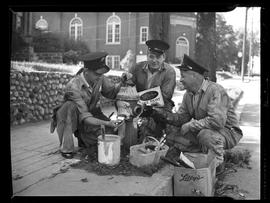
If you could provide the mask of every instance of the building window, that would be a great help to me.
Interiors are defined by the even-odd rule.
[[[187,38],[180,36],[182,37],[179,37],[176,41],[176,58],[177,58],[181,59],[179,60],[182,61],[184,54],[189,55],[189,40],[188,42]]]
[[[107,66],[108,66],[112,69],[120,69],[120,56],[118,55],[108,55],[106,58],[106,62]]]
[[[43,31],[48,29],[48,24],[46,20],[42,18],[44,17],[42,16],[40,16],[40,19],[36,22],[35,27],[35,28]]]
[[[141,27],[140,28],[140,44],[144,44],[148,39],[148,27],[143,26]]]
[[[121,21],[119,17],[114,14],[108,18],[106,24],[106,43],[109,44],[120,44],[121,37],[120,35],[121,25]]]
[[[76,40],[74,41],[81,40],[83,32],[82,30],[83,26],[83,22],[82,22],[81,18],[77,17],[77,14],[75,14],[75,16],[70,22],[69,34],[71,39]]]

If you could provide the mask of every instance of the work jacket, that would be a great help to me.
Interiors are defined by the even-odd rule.
[[[236,132],[238,137],[234,138],[236,139],[235,144],[240,140],[242,136],[242,132],[239,127],[239,123],[233,106],[231,100],[228,95],[225,89],[220,85],[216,83],[206,80],[205,79],[200,89],[197,93],[197,100],[195,103],[193,99],[195,95],[189,91],[184,94],[182,103],[177,113],[173,113],[164,111],[162,116],[168,124],[174,125],[180,127],[186,123],[190,121],[189,130],[193,132],[198,132],[203,129],[209,129],[217,131],[228,139],[232,139],[228,134],[228,130],[231,131],[231,130]]]
[[[120,89],[120,84],[118,85],[113,84],[106,76],[102,76],[92,87],[87,83],[82,74],[81,72],[80,74],[78,74],[68,82],[64,90],[64,102],[67,101],[71,101],[75,102],[76,105],[79,113],[79,122],[83,121],[85,118],[93,116],[94,112],[100,109],[100,101],[101,95],[107,98],[111,99],[115,99],[116,96]]]
[[[168,64],[164,62],[158,72],[154,74],[151,80],[152,81],[149,81],[148,74],[148,65],[147,61],[142,62],[138,63],[129,70],[129,72],[133,74],[132,80],[135,84],[138,92],[142,91],[159,86],[160,86],[165,106],[171,109],[174,105],[172,98],[176,84],[176,73],[173,67]]]

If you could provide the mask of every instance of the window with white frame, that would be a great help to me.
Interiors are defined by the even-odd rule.
[[[106,24],[106,43],[109,44],[120,44],[121,36],[120,37],[121,25],[121,21],[119,17],[114,14],[108,18]]]
[[[144,44],[148,39],[148,27],[147,26],[143,26],[141,27],[140,28],[140,44]]]
[[[73,39],[77,41],[77,40],[81,40],[82,36],[82,33],[83,23],[81,19],[82,18],[77,17],[77,14],[75,14],[75,16],[70,22],[69,34],[71,39]]]
[[[112,69],[120,69],[120,56],[118,55],[108,55],[106,58],[106,62],[107,66],[108,66]]]
[[[182,60],[184,55],[184,54],[189,55],[189,40],[188,42],[187,38],[181,36],[177,38],[176,43],[176,58],[178,58]]]
[[[36,29],[43,30],[47,30],[48,29],[48,25],[47,21],[42,17],[44,16],[40,16],[40,19],[36,22],[35,27]]]

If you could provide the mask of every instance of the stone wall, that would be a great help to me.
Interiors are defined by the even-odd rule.
[[[67,82],[71,79],[72,75],[67,73],[45,72],[21,72],[13,70],[10,73],[10,121],[12,126],[15,125],[32,122],[46,120],[50,119],[52,115],[52,108],[57,105],[62,101],[63,97],[63,89]],[[105,106],[110,105],[115,101],[107,99],[102,97],[101,101],[101,105]],[[119,82],[119,78],[116,76],[109,76],[114,83]]]
[[[42,72],[27,72],[11,71],[10,76],[10,117],[11,125],[24,124],[22,123],[31,122],[49,119],[52,114],[52,107],[56,105],[61,101],[63,94],[62,90],[64,86],[69,80],[73,76],[69,74],[54,73]]]

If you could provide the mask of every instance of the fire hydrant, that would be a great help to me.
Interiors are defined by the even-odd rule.
[[[138,116],[143,110],[142,106],[138,104],[139,99],[139,95],[137,93],[136,89],[134,89],[135,87],[128,86],[126,87],[122,87],[116,98],[117,114],[118,119],[123,119],[124,124],[120,125],[118,129],[118,134],[121,138],[121,144],[122,144],[124,148],[128,149],[133,145],[137,144],[138,140],[138,133],[137,124]]]

